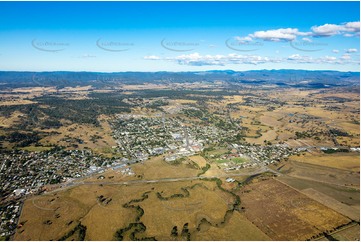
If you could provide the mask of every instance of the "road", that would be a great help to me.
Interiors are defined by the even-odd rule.
[[[266,172],[271,172],[279,175],[282,174],[278,172],[271,169],[267,167],[260,167],[260,168],[252,172],[245,172],[234,174],[227,174],[216,176],[194,176],[190,177],[172,178],[164,178],[149,180],[133,180],[116,182],[108,181],[101,182],[97,181],[78,181],[62,184],[62,187],[60,188],[47,193],[47,194],[52,193],[58,192],[69,188],[81,185],[101,185],[99,184],[106,185],[127,185],[148,184],[155,183],[174,182],[187,181],[200,180],[206,178],[208,179],[217,178],[235,177],[240,176],[250,176],[260,174]]]

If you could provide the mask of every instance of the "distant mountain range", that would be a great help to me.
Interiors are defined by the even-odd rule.
[[[318,71],[298,70],[286,69],[284,70],[267,70],[245,71],[221,70],[216,70],[197,72],[116,72],[112,73],[92,72],[74,72],[66,71],[44,72],[26,72],[0,71],[0,88],[3,89],[9,87],[53,86],[62,87],[67,86],[90,85],[97,87],[109,86],[120,83],[129,84],[158,83],[160,84],[176,82],[180,83],[189,82],[205,82],[222,81],[230,83],[252,84],[256,85],[267,84],[275,84],[279,86],[308,87],[320,88],[334,86],[359,86],[360,82],[360,72]]]

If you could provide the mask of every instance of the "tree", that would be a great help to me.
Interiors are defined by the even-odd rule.
[[[173,237],[177,237],[178,235],[177,226],[174,226],[171,232],[171,236]]]

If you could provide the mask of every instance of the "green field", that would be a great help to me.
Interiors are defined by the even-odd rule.
[[[239,164],[243,163],[247,161],[247,159],[238,157],[230,159],[219,159],[215,161],[218,163],[224,163],[231,162],[231,161],[237,164]]]

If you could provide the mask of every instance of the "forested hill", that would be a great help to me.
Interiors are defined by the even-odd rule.
[[[359,85],[360,79],[360,72],[315,71],[297,70],[269,70],[247,71],[240,72],[229,70],[211,70],[213,71],[193,72],[116,72],[112,73],[92,72],[70,72],[66,71],[46,72],[24,72],[0,71],[0,83],[1,89],[9,87],[55,86],[60,87],[86,85],[91,85],[95,87],[103,87],[123,83],[123,84],[164,83],[168,84],[174,82],[180,83],[185,82],[209,82],[218,81],[233,82],[249,84],[276,84],[280,86],[285,86],[289,85],[298,87],[307,84],[308,87],[349,86]]]

